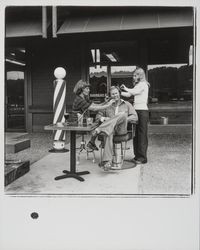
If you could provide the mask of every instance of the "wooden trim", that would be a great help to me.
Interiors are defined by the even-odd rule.
[[[155,113],[161,113],[165,112],[170,113],[184,113],[182,112],[187,113],[192,113],[192,110],[190,109],[180,109],[172,108],[168,109],[164,108],[159,109],[149,108],[149,111]]]
[[[29,113],[29,106],[32,105],[32,87],[31,70],[31,61],[32,61],[30,48],[26,48],[27,52],[26,51],[27,55],[26,57],[27,62],[26,75],[26,101],[27,99],[26,108],[26,118],[27,122],[26,124],[27,130],[28,132],[32,132],[33,127],[32,120],[32,114]]]
[[[35,105],[30,105],[28,108],[29,115],[30,114],[53,114],[53,107],[49,106]],[[66,108],[70,110],[72,108],[71,105],[66,105]]]
[[[42,6],[42,36],[43,38],[47,38],[47,7],[46,6]]]
[[[29,113],[34,114],[53,114],[53,110],[52,109],[44,108],[29,108]]]
[[[40,113],[53,113],[53,107],[49,106],[37,105],[30,105],[28,108],[28,112],[32,114],[35,113],[39,114]]]
[[[108,63],[107,68],[107,94],[108,94],[111,87],[111,67]]]
[[[145,35],[142,40],[141,38],[138,43],[140,47],[139,48],[139,64],[140,64],[139,66],[143,68],[145,72],[146,73],[147,73],[148,57],[148,48],[147,39]]]
[[[84,42],[83,44],[82,42],[81,49],[81,78],[85,81],[89,82],[89,50],[88,45]]]
[[[56,6],[52,6],[52,34],[55,39],[57,36],[57,7]]]
[[[27,110],[28,106],[28,75],[27,68],[25,68],[24,73],[24,111],[25,119],[24,117],[25,121],[25,129],[27,132],[28,128],[28,114]]]

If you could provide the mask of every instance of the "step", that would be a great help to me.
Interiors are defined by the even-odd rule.
[[[148,133],[151,134],[186,134],[192,134],[192,124],[169,124],[165,125],[155,124],[149,124],[148,129]]]
[[[6,151],[7,155],[9,153],[16,153],[25,149],[29,148],[30,146],[30,139],[24,139],[14,138],[10,138],[12,139],[7,139],[6,142]]]
[[[29,172],[30,168],[30,162],[28,161],[24,161],[9,160],[5,161],[5,170],[4,181],[5,181],[4,185],[6,186],[14,181],[20,177],[24,175],[28,172]]]

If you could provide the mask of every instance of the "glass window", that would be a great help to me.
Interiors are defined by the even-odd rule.
[[[105,94],[106,96],[108,86],[107,85],[107,66],[101,66],[97,65],[96,67],[94,66],[89,67],[89,81],[91,86],[90,89],[90,99],[95,102],[98,103],[99,103],[104,100]]]
[[[136,68],[136,66],[111,66],[111,85],[115,85],[119,86],[123,84],[124,84],[128,87],[133,87],[132,82],[132,78],[133,72]]]
[[[7,118],[6,123],[7,121],[7,129],[25,129],[25,120],[24,99],[24,72],[20,71],[9,71],[8,73],[7,71],[6,88],[6,94]]]
[[[25,130],[25,115],[24,92],[24,83],[25,85],[24,76],[25,68],[26,64],[25,60],[26,52],[24,48],[11,48],[7,49],[6,48],[5,59],[6,80],[5,85],[6,102],[5,113],[5,126],[7,130]]]
[[[150,82],[151,88],[150,86],[149,101],[151,103],[162,103],[169,102],[188,101],[192,101],[192,93],[193,83],[192,76],[193,72],[192,65],[190,67],[186,64],[164,64],[162,65],[148,65],[148,81]]]

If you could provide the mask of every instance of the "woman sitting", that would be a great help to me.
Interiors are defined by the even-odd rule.
[[[109,101],[109,102],[102,104],[96,104],[89,100],[90,86],[88,83],[82,80],[79,80],[76,84],[73,91],[76,95],[76,97],[73,103],[72,109],[74,110],[72,111],[77,111],[81,113],[81,114],[85,113],[84,114],[88,115],[87,112],[90,111],[97,111],[104,110],[111,106],[114,101],[112,100]],[[98,150],[97,145],[96,147],[95,141],[97,136],[95,133],[91,138],[87,145],[87,147],[91,150]]]

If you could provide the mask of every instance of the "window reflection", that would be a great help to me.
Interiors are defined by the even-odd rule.
[[[123,84],[124,84],[128,87],[131,88],[133,87],[132,82],[132,78],[133,72],[136,68],[136,66],[111,66],[111,85],[115,85],[119,86]]]
[[[106,93],[107,93],[107,67],[105,66],[101,66],[101,68],[98,64],[96,67],[93,67],[93,66],[89,68],[89,81],[91,86],[90,89],[90,99],[94,101],[95,102],[99,103],[103,101]]]
[[[192,101],[192,93],[193,83],[192,76],[193,72],[192,65],[190,67],[186,64],[168,64],[166,65],[148,65],[148,80],[151,85],[150,91],[149,98],[150,103],[159,103],[185,101]]]
[[[25,120],[24,99],[24,72],[20,71],[9,71],[8,73],[7,71],[6,91],[7,117],[7,129],[24,129],[25,127]]]

